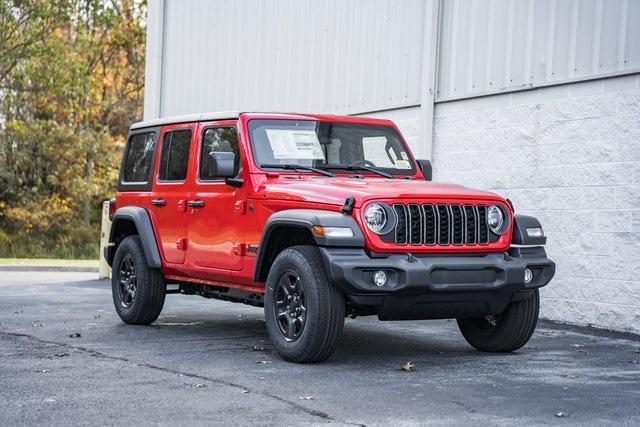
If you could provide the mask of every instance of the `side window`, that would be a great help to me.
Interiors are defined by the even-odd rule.
[[[158,178],[161,181],[182,181],[186,178],[187,172],[191,139],[191,130],[180,130],[166,133],[163,140],[160,167]]]
[[[122,177],[124,183],[148,183],[155,147],[156,138],[155,133],[140,133],[132,136],[129,141],[125,159],[124,169]]]
[[[209,170],[209,166],[208,157],[210,152],[233,152],[235,155],[235,165],[234,163],[235,176],[238,176],[240,171],[240,156],[237,137],[237,130],[232,127],[221,127],[217,128],[210,128],[206,129],[203,136],[202,149],[200,155],[200,167],[199,178],[202,180],[215,180],[220,178],[213,176]]]

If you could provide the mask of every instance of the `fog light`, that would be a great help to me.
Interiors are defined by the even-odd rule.
[[[528,268],[524,270],[524,279],[525,283],[529,283],[532,281],[533,277],[533,272],[529,269]]]
[[[385,285],[387,281],[387,276],[385,272],[381,270],[377,271],[373,274],[373,281],[376,286],[381,287]]]

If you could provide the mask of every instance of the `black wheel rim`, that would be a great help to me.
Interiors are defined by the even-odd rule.
[[[298,274],[292,271],[288,271],[283,273],[278,281],[274,294],[275,302],[274,306],[275,310],[276,322],[281,333],[286,341],[296,341],[304,330],[307,315],[306,310],[306,303],[303,285]]]
[[[133,258],[130,254],[126,254],[120,262],[119,273],[119,293],[121,304],[124,308],[129,308],[134,304],[137,288],[137,278],[135,268],[135,264]]]

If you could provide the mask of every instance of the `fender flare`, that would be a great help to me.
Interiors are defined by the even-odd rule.
[[[527,232],[528,228],[542,228],[541,224],[535,217],[518,214],[514,214],[514,226],[513,231],[512,244],[526,246],[542,246],[546,244],[546,236],[530,236]]]
[[[357,223],[352,216],[338,212],[312,209],[290,209],[277,212],[271,215],[266,223],[260,241],[254,271],[254,280],[259,281],[260,272],[267,256],[267,251],[270,239],[273,231],[280,227],[285,226],[301,228],[308,230],[318,246],[345,247],[364,247],[365,239],[363,234]],[[353,236],[349,237],[335,237],[317,236],[312,231],[313,226],[334,227],[347,227],[353,229]]]
[[[140,240],[149,267],[154,268],[161,268],[161,258],[150,217],[146,209],[134,206],[127,206],[117,210],[113,217],[109,240],[110,245],[105,248],[105,257],[109,264],[112,264],[116,248],[112,243],[114,243],[118,223],[122,221],[128,221],[133,222]]]

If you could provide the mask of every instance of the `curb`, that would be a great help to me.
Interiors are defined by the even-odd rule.
[[[0,271],[4,271],[45,272],[92,272],[99,273],[99,267],[83,266],[57,266],[35,265],[0,265]]]

